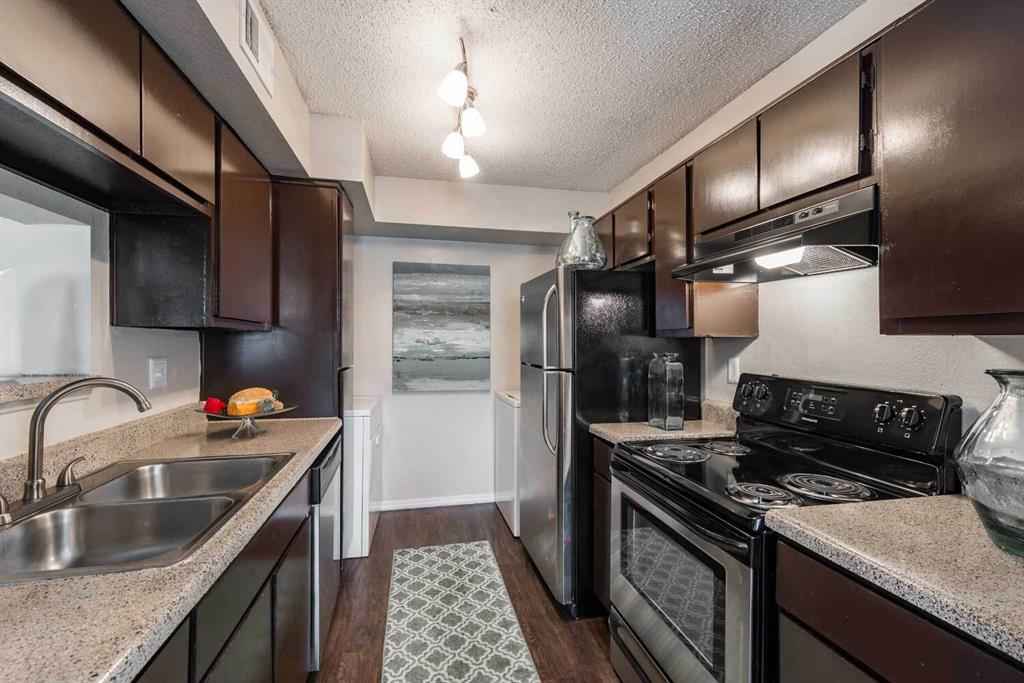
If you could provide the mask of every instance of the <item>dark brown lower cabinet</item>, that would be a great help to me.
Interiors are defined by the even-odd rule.
[[[298,483],[137,678],[137,682],[152,683],[201,681],[215,683],[230,681],[275,682],[305,681],[309,671],[312,565],[309,514],[310,480],[308,473]]]
[[[274,679],[272,607],[273,609],[272,590],[269,581],[263,588],[239,624],[207,675],[203,680],[207,683],[229,683],[237,681],[245,681],[249,683],[273,683]]]
[[[593,477],[593,508],[594,514],[593,535],[593,555],[594,559],[593,576],[595,594],[606,609],[610,609],[610,561],[609,550],[611,485],[609,481],[596,474]]]
[[[610,463],[612,452],[612,446],[596,437],[593,441],[593,451],[594,469],[592,494],[593,498],[593,578],[594,592],[605,609],[610,609],[610,556],[611,500]]]
[[[166,642],[142,672],[136,679],[136,683],[188,683],[190,679],[189,665],[190,651],[191,617],[187,617]]]
[[[827,679],[830,683],[872,683],[877,680],[859,668],[809,631],[781,613],[778,620],[780,646],[778,679],[780,683],[807,683],[814,681]]]
[[[308,520],[293,540],[274,576],[274,629],[275,679],[276,683],[301,682],[306,680],[309,669],[311,611],[311,547]]]
[[[777,556],[776,599],[780,614],[779,648],[780,680],[785,683],[826,680],[832,683],[858,683],[862,681],[881,680],[896,683],[961,683],[965,681],[1024,682],[1024,670],[980,644],[876,589],[868,586],[785,542],[779,542]]]

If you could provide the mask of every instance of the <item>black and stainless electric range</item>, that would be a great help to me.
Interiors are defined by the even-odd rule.
[[[643,442],[617,445],[612,461],[611,612],[612,662],[624,683],[651,681],[741,683],[773,680],[776,656],[773,598],[774,535],[763,521],[768,510],[810,505],[869,502],[873,500],[952,493],[959,487],[950,455],[961,433],[960,398],[868,388],[744,373],[738,385],[732,406],[738,411],[736,439]]]

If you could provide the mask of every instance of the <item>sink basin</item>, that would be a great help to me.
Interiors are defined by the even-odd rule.
[[[96,573],[101,569],[122,570],[170,564],[187,555],[192,543],[237,504],[237,500],[226,495],[200,498],[150,501],[128,503],[61,507],[29,517],[0,534],[0,580],[25,579],[58,572],[62,575]]]
[[[0,529],[0,584],[30,579],[112,572],[166,566],[186,558],[219,528],[292,457],[292,453],[165,460],[124,460],[81,479],[81,492],[55,501],[53,505]]]
[[[244,490],[267,479],[288,458],[288,454],[244,457],[208,458],[188,460],[177,460],[147,463],[133,460],[134,467],[125,473],[86,491],[79,497],[82,502],[93,503],[214,495]]]

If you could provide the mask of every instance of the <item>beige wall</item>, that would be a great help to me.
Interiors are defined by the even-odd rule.
[[[358,237],[355,248],[355,331],[354,378],[356,395],[379,395],[383,401],[384,439],[383,499],[387,508],[493,500],[493,400],[491,392],[413,393],[391,393],[392,308],[392,262],[399,261],[477,265],[488,265],[491,269],[491,391],[519,388],[519,284],[553,267],[555,250],[548,248],[373,237]]]
[[[90,226],[91,234],[91,373],[115,377],[136,384],[152,401],[155,413],[198,400],[200,363],[198,333],[188,331],[152,330],[110,327],[109,322],[109,239],[107,214],[6,172],[0,171],[0,193],[10,195]],[[51,443],[139,418],[134,402],[119,393],[99,388],[77,399],[67,399],[50,413],[46,426],[46,441]],[[0,404],[0,459],[26,452],[27,447],[28,425],[35,402]],[[168,359],[168,381],[166,389],[148,390],[148,361],[149,357],[163,357]]]

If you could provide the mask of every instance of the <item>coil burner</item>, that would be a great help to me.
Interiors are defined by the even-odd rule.
[[[736,456],[745,455],[751,452],[751,449],[735,441],[712,441],[703,445],[704,449],[720,454],[731,456]]]
[[[739,482],[730,484],[726,488],[726,492],[731,499],[746,506],[761,510],[767,510],[799,506],[800,502],[796,495],[785,489],[773,485],[753,482]]]
[[[861,484],[841,478],[823,474],[801,473],[791,473],[779,477],[778,481],[789,490],[806,497],[829,502],[853,502],[867,500],[873,497],[871,490]]]
[[[699,448],[675,443],[661,443],[648,446],[643,450],[644,454],[658,461],[678,463],[699,463],[708,460],[711,454]]]

